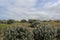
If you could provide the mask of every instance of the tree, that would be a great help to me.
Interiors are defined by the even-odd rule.
[[[30,23],[32,23],[38,20],[33,19],[29,19],[28,22]]]
[[[25,23],[23,22],[27,22],[27,20],[23,19],[19,22]]]
[[[8,19],[10,20],[7,20],[7,24],[11,24],[15,22],[16,21],[12,19]]]

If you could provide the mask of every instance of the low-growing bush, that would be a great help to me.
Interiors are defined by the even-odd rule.
[[[33,30],[34,36],[34,40],[56,40],[56,37],[55,39],[56,35],[56,29],[52,27],[44,26],[38,26],[37,28]]]
[[[32,22],[30,26],[30,27],[34,28],[38,26],[39,24],[40,26],[40,22],[36,21],[34,22]]]
[[[8,29],[4,32],[4,36],[3,40],[33,40],[33,35],[27,28],[19,27],[13,27]]]
[[[60,28],[58,28],[57,31],[57,37],[56,35],[57,40],[60,40]]]
[[[32,29],[34,30],[30,30],[24,27],[20,27],[16,26],[18,27],[13,27],[9,28],[4,31],[4,33],[3,37],[4,35],[3,40],[60,40],[60,28],[56,28],[44,25],[39,25],[34,28]]]

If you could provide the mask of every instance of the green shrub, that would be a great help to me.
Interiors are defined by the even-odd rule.
[[[7,23],[6,20],[0,20],[1,25],[2,24],[6,24]]]
[[[56,35],[57,40],[60,40],[60,28],[57,28],[57,37]]]
[[[29,19],[28,21],[29,23],[33,23],[34,22],[39,20],[33,19]]]
[[[33,40],[33,36],[31,32],[27,29],[22,27],[15,27],[7,29],[4,33],[4,37],[3,40]]]
[[[38,26],[39,24],[40,26],[40,22],[36,21],[34,22],[32,22],[30,26],[30,27],[34,28]]]
[[[23,23],[28,21],[24,19],[23,19],[19,22]]]
[[[56,35],[56,29],[52,27],[50,27],[43,25],[45,26],[39,26],[35,29],[33,30],[34,36],[34,40],[54,40]]]
[[[8,19],[10,20],[7,20],[7,24],[11,24],[15,22],[16,21],[12,19]]]

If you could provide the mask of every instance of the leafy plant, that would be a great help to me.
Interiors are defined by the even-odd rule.
[[[43,25],[41,26],[39,26],[33,30],[34,36],[34,40],[54,40],[56,35],[56,29],[55,28]]]
[[[10,20],[7,20],[7,24],[11,24],[15,22],[16,21],[12,19],[8,19]]]
[[[3,40],[33,40],[33,36],[31,32],[27,29],[22,27],[13,27],[8,29],[4,32],[4,36]]]
[[[30,26],[30,27],[34,28],[38,26],[39,25],[41,24],[37,21],[33,22],[32,22]]]
[[[56,35],[57,40],[60,40],[60,28],[57,28],[57,37]]]
[[[23,23],[28,21],[24,19],[23,19],[19,22]]]

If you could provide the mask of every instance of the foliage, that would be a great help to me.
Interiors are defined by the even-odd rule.
[[[30,27],[34,28],[38,26],[39,25],[41,24],[37,21],[36,21],[32,23],[31,23]]]
[[[25,23],[23,22],[27,22],[27,20],[23,19],[19,22]]]
[[[7,29],[4,33],[4,37],[3,40],[33,40],[33,36],[31,32],[27,29],[22,27],[15,27]]]
[[[38,20],[33,19],[29,19],[28,22],[30,23],[32,23]]]
[[[8,22],[5,20],[0,20],[0,23],[5,24]]]
[[[56,35],[56,29],[52,27],[43,26],[39,26],[33,31],[34,35],[34,40],[54,40]]]
[[[57,35],[56,38],[57,36],[57,40],[60,40],[60,28],[58,28],[57,31]]]
[[[24,19],[20,21],[16,21],[11,19],[7,20],[0,20],[0,40],[1,40],[3,36],[3,39],[4,40],[60,40],[60,22],[58,21],[45,21],[47,20],[43,21],[39,21],[34,19],[29,19],[28,21]],[[18,26],[19,26],[19,27],[18,28]],[[23,27],[20,27],[21,26]],[[53,27],[52,28],[52,26],[53,26]],[[55,27],[56,27],[56,28],[55,29]],[[3,35],[3,34],[4,34],[5,35]]]
[[[12,19],[8,19],[10,20],[7,20],[7,24],[11,24],[15,22],[16,21]]]

